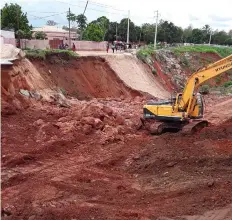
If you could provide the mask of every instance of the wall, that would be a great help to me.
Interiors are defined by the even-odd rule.
[[[7,31],[1,30],[1,35],[0,33],[1,37],[1,43],[7,44],[11,44],[15,46],[16,44],[15,37],[15,33],[12,31]]]
[[[104,42],[85,41],[71,41],[71,45],[75,44],[77,52],[78,51],[102,51],[106,50],[106,41]],[[21,48],[41,49],[43,49],[50,48],[49,41],[50,40],[30,40],[22,39],[21,42]],[[63,42],[65,45],[65,43],[69,44],[69,42],[68,40],[64,40]]]
[[[25,49],[23,48],[39,49],[43,49],[50,48],[49,41],[50,40],[34,40],[36,39],[29,40],[25,39],[21,39],[20,42],[21,48]]]
[[[106,41],[102,42],[86,41],[71,41],[71,45],[75,44],[77,52],[78,50],[81,51],[102,51],[106,50],[106,43],[107,43]],[[64,44],[65,43],[69,44],[69,41],[68,40],[64,40]]]

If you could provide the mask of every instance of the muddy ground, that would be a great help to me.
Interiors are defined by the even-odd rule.
[[[85,58],[90,63],[78,65],[71,63],[72,72],[67,76],[54,65],[42,62],[35,62],[33,68],[27,63],[27,67],[17,66],[2,86],[2,134],[1,138],[2,148],[2,219],[27,219],[32,220],[81,219],[137,219],[141,220],[158,219],[186,219],[182,216],[202,215],[205,211],[220,209],[232,204],[232,122],[230,117],[232,101],[230,96],[209,95],[205,97],[207,115],[212,122],[211,126],[196,134],[183,136],[179,133],[168,133],[158,136],[152,136],[140,128],[139,120],[142,115],[142,106],[148,100],[142,93],[128,88],[118,78],[114,78],[114,73],[102,59]],[[43,99],[38,100],[17,94],[20,87],[28,90],[38,88],[42,91],[46,86],[43,82],[51,86],[65,87],[70,106],[60,106],[56,102]],[[85,96],[78,99],[71,96],[77,86],[77,91],[82,91]],[[104,77],[109,83],[101,84],[101,77],[96,73],[102,73]],[[36,75],[32,69],[36,68],[38,80],[31,80]],[[113,87],[108,93],[103,89]],[[69,87],[69,81],[73,81],[73,85]],[[90,88],[87,84],[96,85]],[[87,71],[83,73],[83,65]],[[86,99],[85,94],[91,95]],[[103,92],[97,97],[98,92]]]

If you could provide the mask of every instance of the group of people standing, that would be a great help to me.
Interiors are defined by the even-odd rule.
[[[116,51],[117,53],[118,49],[121,53],[121,50],[125,50],[125,46],[121,43],[112,42],[111,44],[111,48],[113,53]],[[109,52],[110,44],[108,41],[106,46],[107,54]]]
[[[67,43],[64,44],[63,41],[62,43],[58,45],[58,49],[68,49],[69,47]],[[76,47],[74,43],[73,43],[72,47],[72,51],[76,51]]]

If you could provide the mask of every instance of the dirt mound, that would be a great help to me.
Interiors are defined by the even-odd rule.
[[[231,118],[232,110],[232,98],[228,97],[229,99],[222,102],[217,102],[217,101],[212,104],[212,106],[208,107],[206,112],[205,117],[208,121],[214,124],[220,124],[230,119]]]
[[[1,75],[1,80],[2,84],[1,88],[2,96],[2,112],[8,114],[14,113],[18,109],[23,109],[34,104],[37,100],[53,102],[55,100],[58,104],[67,105],[64,96],[77,98],[80,100],[95,98],[102,98],[111,97],[125,99],[132,99],[138,96],[143,96],[140,92],[128,88],[117,76],[105,61],[103,58],[86,57],[69,59],[62,59],[57,56],[51,56],[45,61],[34,60],[31,62],[26,59],[14,61],[14,67],[5,69]]]
[[[163,216],[169,217],[185,215],[200,214],[208,210],[226,206],[232,202],[231,190],[232,186],[230,169],[232,160],[232,126],[231,119],[219,127],[211,127],[196,135],[183,137],[179,134],[165,134],[157,137],[151,137],[136,129],[137,123],[142,111],[142,100],[132,101],[94,99],[90,101],[73,101],[72,108],[58,108],[45,103],[35,107],[30,107],[19,114],[4,116],[2,120],[2,178],[2,199],[3,215],[11,219],[25,218],[54,219],[74,218],[83,219],[91,218],[98,219],[126,219],[157,218]],[[131,111],[133,104],[133,114]]]

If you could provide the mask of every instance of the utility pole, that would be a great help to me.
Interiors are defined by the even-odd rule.
[[[127,44],[129,44],[129,24],[130,18],[129,20],[130,12],[129,10],[128,12],[128,22],[127,35]]]
[[[20,37],[19,34],[20,36],[19,29],[19,6],[17,9],[17,22],[18,36],[18,45],[20,49],[21,47],[20,41]]]
[[[117,39],[117,21],[116,23],[116,41]]]
[[[210,31],[210,36],[208,45],[209,44],[210,46],[211,43],[212,31]]]
[[[71,21],[70,14],[70,7],[69,10],[69,48],[71,48],[71,38],[70,25],[70,19]]]
[[[157,33],[157,29],[158,21],[158,10],[155,11],[156,15],[156,22],[155,31],[154,44],[154,49],[156,49]]]

